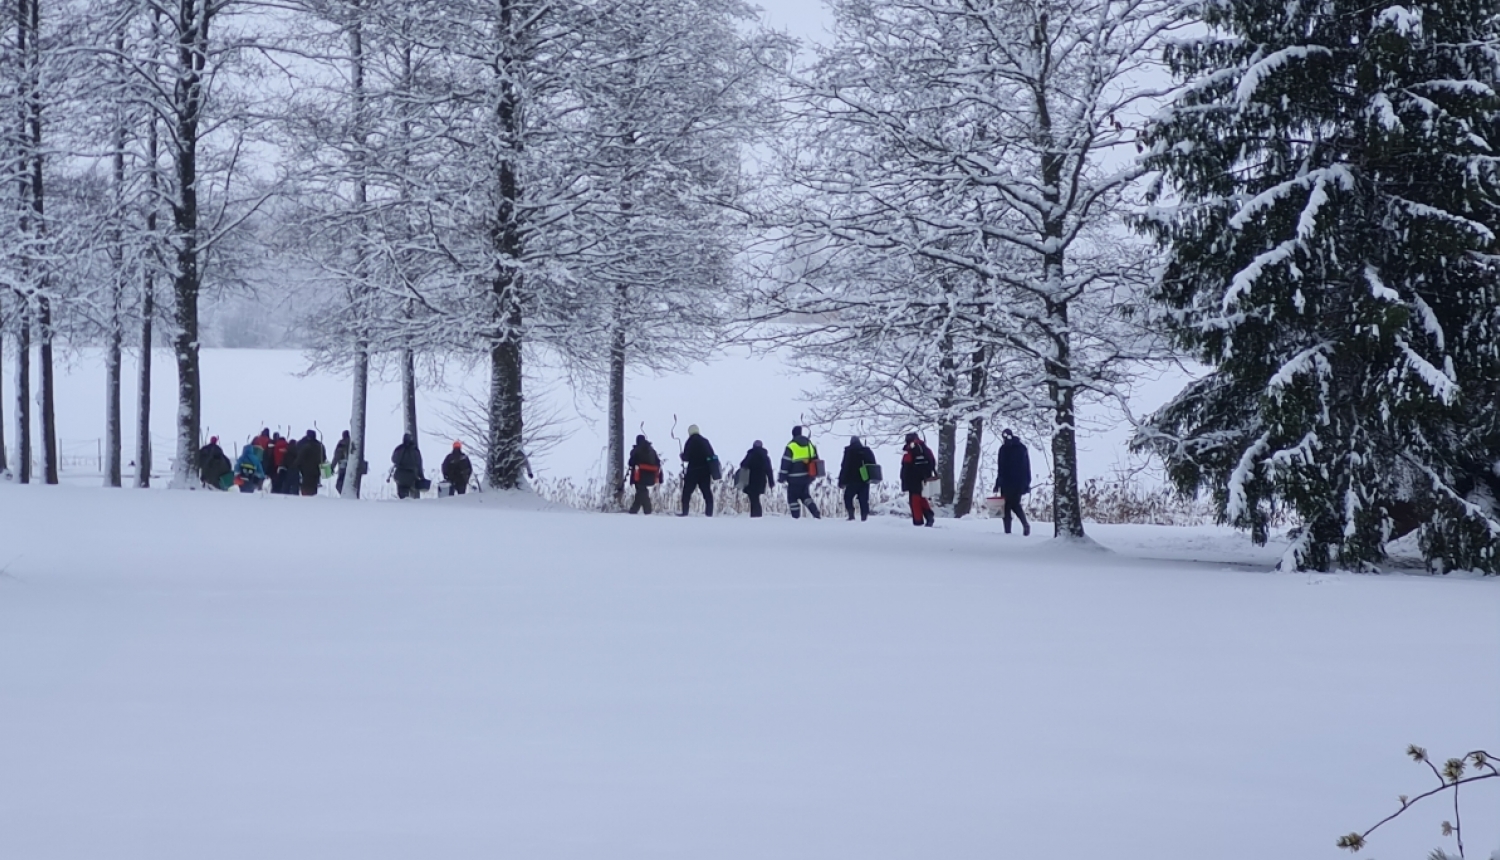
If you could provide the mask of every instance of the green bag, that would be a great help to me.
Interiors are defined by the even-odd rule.
[[[332,477],[333,473],[331,464],[323,463],[320,466],[320,474],[323,479],[327,479]]]
[[[883,477],[881,468],[878,464],[870,463],[861,466],[859,471],[862,480],[869,483],[878,483],[882,481]]]

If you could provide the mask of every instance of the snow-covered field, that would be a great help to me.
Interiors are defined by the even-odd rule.
[[[1500,580],[1266,573],[1279,553],[1217,529],[1094,527],[1101,550],[1001,535],[996,521],[945,522],[928,531],[885,517],[866,523],[646,517],[553,511],[529,496],[352,505],[334,499],[0,485],[0,857],[7,860],[227,858],[923,858],[1336,858],[1335,837],[1374,822],[1432,778],[1401,755],[1409,742],[1445,756],[1500,742]],[[1366,853],[1385,860],[1426,856],[1448,811],[1439,803],[1389,825]],[[1500,845],[1499,789],[1472,792],[1465,822],[1471,857]]]

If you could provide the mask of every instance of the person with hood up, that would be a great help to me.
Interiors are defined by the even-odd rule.
[[[340,440],[337,444],[331,461],[336,475],[336,493],[342,496],[345,475],[351,442],[350,431],[344,430]]]
[[[858,500],[861,521],[867,521],[869,513],[869,496],[870,484],[863,467],[876,463],[873,451],[862,443],[858,436],[853,436],[845,449],[838,478],[838,486],[844,490],[844,500],[849,522],[855,519],[855,501]]]
[[[327,461],[326,450],[313,429],[309,429],[297,447],[296,471],[300,476],[300,493],[304,496],[315,496],[319,489],[322,476],[322,467]]]
[[[750,498],[750,517],[759,518],[763,516],[761,496],[770,491],[775,483],[775,472],[768,452],[761,440],[755,440],[752,447],[740,463],[740,470],[747,472],[747,480],[743,490]]]
[[[452,493],[459,495],[465,494],[473,473],[472,463],[463,450],[461,441],[454,441],[451,452],[445,457],[441,465],[441,471],[443,478],[449,485]]]
[[[628,460],[629,481],[634,488],[634,498],[629,509],[630,514],[642,512],[646,515],[652,514],[653,509],[649,489],[660,482],[661,474],[661,465],[659,455],[643,434],[637,436]]]
[[[218,436],[212,436],[208,444],[201,448],[198,454],[201,481],[205,487],[221,490],[229,489],[224,478],[234,470],[233,464],[218,443]]]
[[[925,484],[936,474],[936,462],[931,450],[914,431],[906,435],[900,476],[903,491],[908,493],[913,525],[932,527],[935,522],[935,514],[931,505],[924,496]]]
[[[252,443],[245,446],[240,457],[235,464],[235,482],[239,487],[242,493],[252,493],[258,490],[267,477],[263,467],[262,454],[262,449]]]
[[[393,450],[392,461],[393,466],[392,477],[397,487],[398,499],[419,498],[418,483],[423,477],[423,465],[420,450],[410,434],[404,434],[402,444]]]
[[[1029,523],[1021,505],[1021,498],[1031,490],[1031,474],[1028,449],[1015,435],[1011,429],[1004,429],[1002,433],[1002,444],[999,451],[997,476],[994,490],[1004,498],[1003,519],[1005,533],[1010,534],[1012,529],[1012,514],[1021,522],[1024,537],[1030,535]]]
[[[273,492],[294,496],[299,494],[301,485],[301,474],[298,468],[298,458],[300,445],[296,440],[286,439],[286,447],[280,459],[273,483]]]
[[[800,424],[792,428],[792,439],[785,448],[780,466],[780,481],[786,484],[789,510],[792,518],[800,518],[802,508],[806,508],[813,519],[821,519],[820,512],[810,495],[810,487],[816,477],[811,470],[812,462],[818,459],[817,450]]]
[[[711,485],[713,477],[713,466],[717,458],[710,441],[700,434],[698,425],[689,425],[688,431],[689,437],[682,450],[681,458],[686,465],[683,481],[682,502],[679,516],[684,517],[688,516],[690,503],[694,490],[700,491],[704,500],[705,516],[713,517],[714,503]]]

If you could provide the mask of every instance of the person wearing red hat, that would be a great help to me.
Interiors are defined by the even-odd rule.
[[[465,494],[473,473],[472,463],[463,451],[461,441],[455,441],[449,455],[442,461],[441,468],[443,479],[449,484],[452,493],[461,495]]]

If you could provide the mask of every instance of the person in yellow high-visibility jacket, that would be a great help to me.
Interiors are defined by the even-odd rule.
[[[820,519],[821,515],[810,495],[810,485],[815,478],[810,472],[810,463],[817,458],[817,450],[803,431],[803,427],[799,425],[792,428],[793,438],[784,451],[780,471],[780,482],[787,484],[787,496],[790,513],[793,518],[800,518],[802,507],[806,509],[813,518]]]

